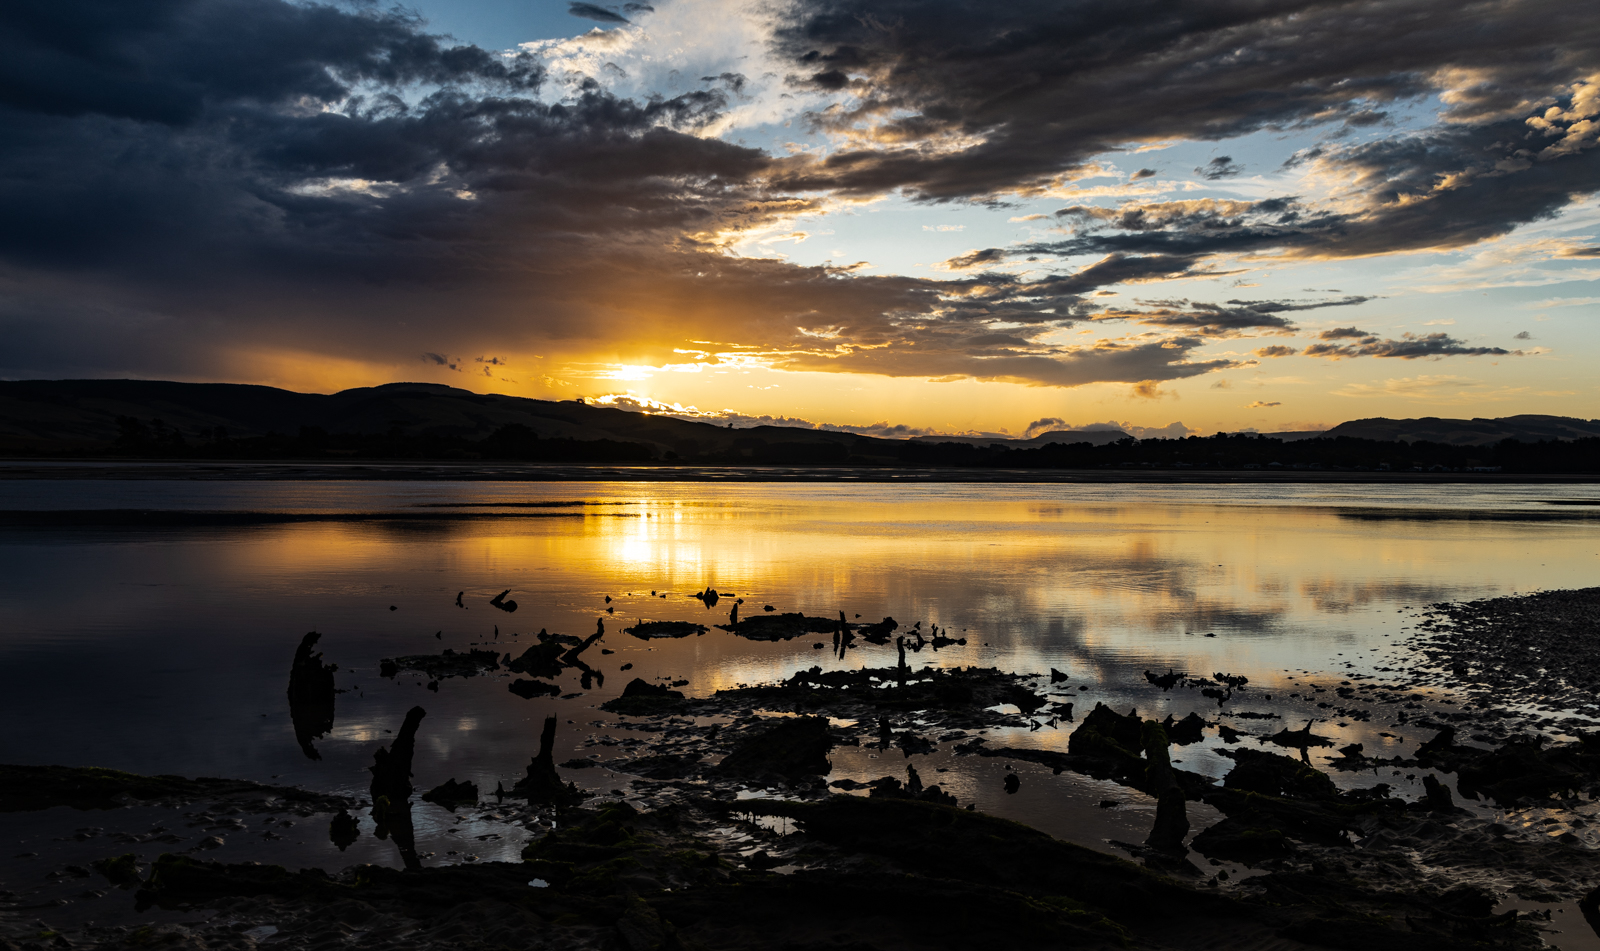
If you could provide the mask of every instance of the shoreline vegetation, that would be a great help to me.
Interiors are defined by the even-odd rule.
[[[700,699],[638,678],[602,707],[643,738],[612,757],[554,762],[558,731],[574,730],[550,714],[522,780],[487,793],[452,779],[412,800],[412,761],[427,713],[416,706],[374,758],[371,797],[357,801],[256,784],[54,767],[0,766],[0,811],[206,803],[199,826],[236,813],[283,813],[321,824],[341,850],[361,834],[355,816],[369,814],[398,849],[406,870],[364,864],[341,872],[202,860],[201,849],[104,856],[89,873],[142,909],[187,912],[184,922],[84,924],[63,934],[41,919],[0,918],[0,948],[254,948],[464,948],[683,949],[1138,948],[1539,949],[1550,930],[1600,929],[1600,853],[1588,841],[1600,790],[1600,730],[1568,711],[1530,712],[1474,685],[1495,680],[1491,667],[1527,665],[1500,648],[1535,624],[1560,623],[1539,669],[1582,687],[1600,659],[1600,639],[1575,636],[1600,618],[1600,587],[1460,604],[1436,604],[1414,640],[1421,668],[1331,682],[1326,707],[1341,717],[1394,719],[1419,741],[1379,757],[1352,743],[1317,767],[1308,752],[1334,744],[1313,730],[1234,719],[1260,688],[1241,676],[1145,672],[1151,690],[1193,692],[1197,713],[1160,722],[1100,705],[1074,713],[1063,675],[910,666],[925,639],[896,634],[892,619],[868,625],[786,614],[737,635],[768,638],[767,626],[832,632],[838,654],[861,641],[897,650],[896,667],[802,672],[777,683],[724,689]],[[1133,860],[1111,856],[978,811],[920,775],[910,757],[944,742],[958,755],[1030,764],[1029,784],[1069,771],[1115,783],[1158,804],[1145,841],[1111,843]],[[412,810],[422,803],[512,820],[534,834],[516,861],[423,867],[412,839]],[[290,675],[290,708],[307,723],[303,744],[331,726],[316,694],[335,689],[311,633],[302,642]],[[544,636],[510,667],[539,681],[587,667],[580,656],[604,631],[589,638]],[[1071,729],[1066,752],[992,746],[983,735],[993,726],[1043,718]],[[434,676],[470,676],[499,663],[494,653],[445,654],[386,659],[385,664]],[[879,749],[886,775],[869,783],[827,780],[830,750],[846,745]],[[1172,753],[1216,730],[1232,768],[1219,781],[1175,767]],[[633,776],[631,800],[584,791],[566,778],[596,765]],[[1424,796],[1408,800],[1384,779],[1421,773]],[[1428,698],[1421,685],[1450,686],[1464,702]],[[687,636],[686,632],[633,629],[634,638]],[[1023,783],[1007,766],[1007,792]]]

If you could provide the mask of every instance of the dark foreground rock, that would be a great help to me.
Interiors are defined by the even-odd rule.
[[[826,775],[832,768],[827,756],[832,744],[826,717],[800,717],[781,721],[737,744],[719,765],[718,771],[725,776],[759,777],[769,774],[791,779],[809,775]]]
[[[679,702],[685,699],[684,694],[660,684],[652,684],[640,678],[634,678],[624,689],[622,695],[601,705],[602,710],[632,716],[651,716],[673,712],[681,706]]]
[[[162,855],[136,886],[143,907],[188,911],[184,926],[90,928],[62,937],[56,946],[83,948],[244,948],[265,940],[286,951],[334,947],[423,949],[554,948],[636,951],[666,949],[950,949],[1000,951],[1031,947],[1086,949],[1312,948],[1407,949],[1533,949],[1540,943],[1528,921],[1488,914],[1492,899],[1473,889],[1379,888],[1335,877],[1288,872],[1265,876],[1248,896],[1193,886],[992,816],[908,798],[833,796],[819,801],[751,800],[731,803],[696,800],[645,813],[618,802],[571,811],[559,828],[526,846],[522,861],[400,871],[363,865],[340,875],[262,865],[208,863],[188,856]],[[20,928],[0,928],[0,939],[21,947]],[[725,835],[730,829],[744,830],[739,852]],[[772,820],[782,820],[788,834],[770,831]]]

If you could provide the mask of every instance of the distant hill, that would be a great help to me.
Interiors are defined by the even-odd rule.
[[[1000,445],[1009,448],[1029,448],[1058,443],[1087,443],[1098,446],[1116,442],[1122,439],[1133,438],[1125,431],[1114,429],[1094,429],[1090,430],[1060,430],[1047,432],[1028,439],[1015,439],[988,437],[956,436],[923,436],[913,437],[912,442],[939,444],[944,443],[954,443],[976,446]]]
[[[1320,436],[1325,438],[1348,437],[1383,441],[1434,442],[1456,445],[1492,445],[1508,439],[1530,442],[1576,439],[1600,435],[1600,421],[1545,415],[1517,415],[1512,417],[1460,419],[1429,417],[1414,419],[1371,418],[1345,422],[1319,434],[1292,434],[1301,438]],[[1279,438],[1291,434],[1269,434]]]
[[[119,438],[119,416],[147,422],[156,418],[191,440],[212,438],[220,427],[231,440],[277,434],[292,436],[309,427],[331,433],[373,434],[398,433],[405,436],[479,440],[508,424],[524,425],[541,439],[610,440],[642,444],[662,455],[738,454],[763,444],[789,446],[789,454],[803,457],[808,449],[826,450],[823,455],[872,454],[874,448],[894,449],[900,442],[829,431],[770,426],[736,429],[568,401],[560,402],[472,392],[438,384],[400,383],[347,390],[329,395],[297,393],[265,386],[125,380],[0,381],[0,452],[107,450]]]
[[[1005,456],[1020,464],[1042,453],[1054,459],[1065,445],[1089,443],[1102,455],[1130,435],[1116,429],[1060,430],[1025,439],[930,435],[904,441],[798,427],[766,426],[739,429],[569,401],[549,401],[474,392],[438,384],[396,383],[324,395],[298,393],[266,386],[126,380],[0,381],[0,454],[97,454],[119,449],[139,456],[140,446],[128,446],[127,421],[149,426],[160,419],[151,454],[227,457],[218,440],[256,441],[236,450],[260,457],[357,455],[366,458],[454,458],[484,452],[493,457],[559,461],[694,460],[711,464],[972,464]],[[1600,421],[1524,414],[1500,419],[1363,419],[1344,423],[1328,431],[1262,434],[1287,443],[1317,443],[1317,438],[1346,436],[1388,442],[1431,442],[1464,447],[1496,444],[1508,438],[1531,442],[1600,436]],[[159,440],[182,435],[186,449]],[[527,427],[506,438],[504,427]],[[484,441],[499,431],[501,442]]]
[[[279,434],[294,435],[307,426],[333,433],[379,434],[398,430],[407,435],[480,440],[505,424],[524,424],[542,439],[615,440],[649,445],[660,456],[671,450],[684,457],[741,452],[758,441],[785,444],[802,455],[804,445],[845,451],[860,456],[895,456],[906,441],[800,427],[764,426],[738,429],[569,401],[558,402],[475,392],[439,384],[396,383],[329,394],[305,394],[259,385],[127,380],[0,381],[0,452],[108,449],[119,436],[118,417],[159,420],[191,439],[221,429],[234,439]],[[1055,430],[1028,439],[958,436],[920,436],[912,442],[1024,449],[1060,443],[1107,444],[1132,437],[1119,429]]]

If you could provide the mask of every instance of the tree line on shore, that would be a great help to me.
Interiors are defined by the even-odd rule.
[[[905,441],[856,437],[835,443],[784,441],[753,436],[705,451],[690,443],[671,448],[633,441],[541,437],[524,424],[505,424],[480,440],[456,435],[406,432],[398,427],[379,433],[331,433],[319,427],[302,426],[298,433],[232,437],[222,429],[186,434],[159,421],[121,417],[112,454],[132,458],[268,460],[277,459],[490,460],[556,463],[873,466],[1051,469],[1298,469],[1396,471],[1499,471],[1511,473],[1600,473],[1600,438],[1528,442],[1508,439],[1496,444],[1478,446],[1336,437],[1286,441],[1263,434],[1240,433],[1137,440],[1130,438],[1098,446],[1087,443],[1056,443],[1030,448],[950,442]]]

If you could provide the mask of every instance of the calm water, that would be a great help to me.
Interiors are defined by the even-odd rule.
[[[637,618],[726,622],[727,601],[710,610],[688,596],[708,585],[743,598],[746,617],[769,603],[779,610],[936,624],[968,639],[968,647],[915,655],[913,663],[1067,671],[1085,709],[1098,699],[1156,717],[1206,710],[1195,692],[1162,693],[1144,682],[1143,669],[1248,675],[1258,709],[1280,712],[1294,725],[1319,712],[1287,697],[1303,672],[1347,674],[1391,667],[1413,611],[1433,601],[1600,584],[1600,506],[1568,505],[1600,494],[1585,486],[1239,486],[40,481],[0,483],[0,510],[143,509],[370,514],[366,520],[185,528],[0,528],[1,762],[106,766],[145,773],[230,776],[364,794],[372,752],[414,703],[428,708],[415,761],[419,789],[453,777],[493,787],[522,774],[546,713],[563,715],[563,746],[573,748],[609,717],[593,709],[635,676],[687,678],[691,694],[780,678],[811,665],[892,666],[894,649],[864,646],[839,662],[807,638],[769,645],[718,632],[679,641],[639,641],[620,633]],[[417,677],[379,678],[378,658],[484,644],[519,653],[535,630],[587,635],[605,617],[612,656],[585,655],[608,675],[604,687],[570,700],[520,700],[496,677],[445,680],[435,695]],[[1083,807],[1127,790],[1036,769],[1016,798],[1000,792],[1000,761],[937,754],[927,763],[961,799],[1090,843],[1118,836],[1140,840],[1149,815]],[[313,762],[296,745],[284,699],[289,664],[299,637],[312,629],[340,673],[336,726]],[[904,775],[901,758],[845,749],[835,756],[836,778]],[[1384,723],[1319,724],[1317,731],[1382,750]],[[999,735],[992,742],[1066,748],[1067,728]],[[1229,763],[1196,746],[1179,753],[1188,768],[1221,775]],[[393,861],[369,836],[345,860]],[[608,790],[626,779],[587,769],[572,777]],[[418,813],[422,845],[451,821]],[[487,601],[506,588],[521,607],[514,615],[494,610]],[[516,840],[483,846],[484,857],[514,852]]]

